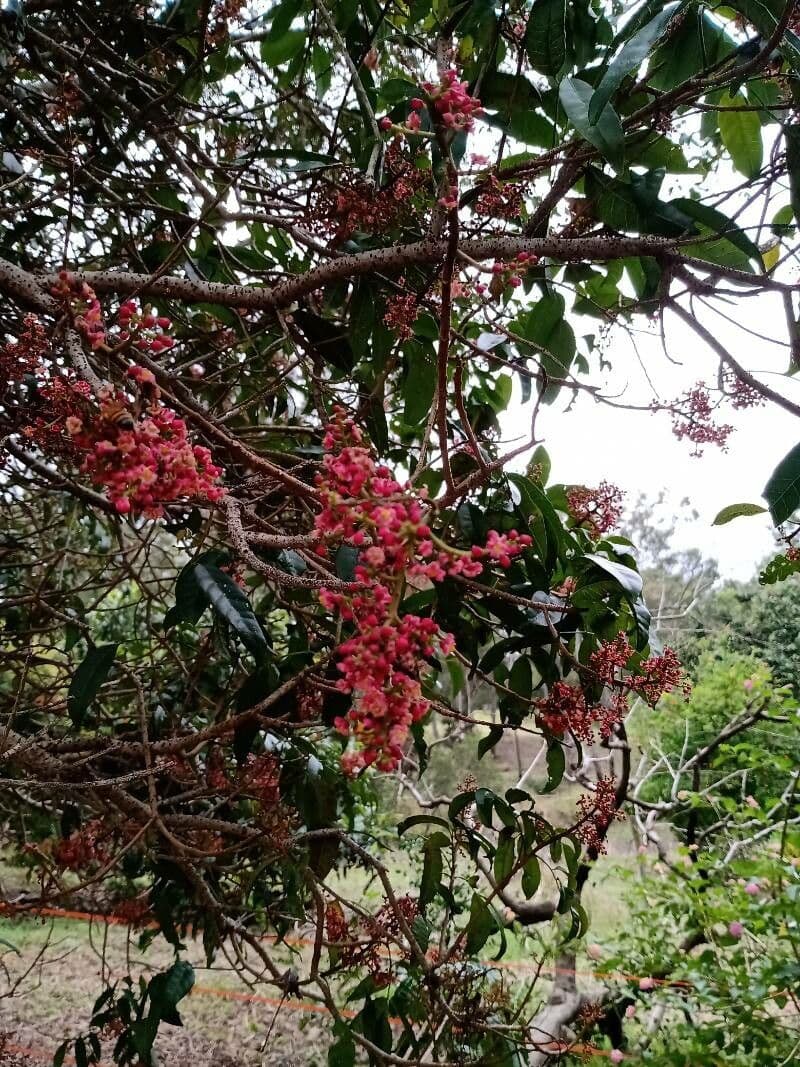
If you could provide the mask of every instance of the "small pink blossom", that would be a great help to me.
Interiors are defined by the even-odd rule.
[[[731,936],[739,940],[743,935],[744,931],[744,927],[742,923],[738,921],[732,921],[728,927],[728,931]]]

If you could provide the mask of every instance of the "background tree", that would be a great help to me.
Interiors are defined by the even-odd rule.
[[[6,905],[13,914],[58,905],[108,884],[144,948],[157,937],[173,948],[174,962],[148,980],[131,975],[102,989],[88,1030],[71,1035],[56,1057],[151,1064],[161,1024],[174,1025],[194,977],[185,945],[197,933],[209,961],[225,955],[248,980],[323,1005],[333,1020],[329,1062],[540,1064],[597,1049],[620,1063],[628,1036],[578,990],[574,953],[588,926],[582,891],[623,808],[679,819],[685,799],[649,810],[638,799],[624,720],[685,685],[675,653],[650,646],[650,618],[630,541],[612,533],[622,511],[615,487],[553,484],[537,416],[585,391],[616,410],[615,355],[599,342],[612,324],[681,319],[718,363],[716,376],[652,403],[697,450],[728,440],[724,411],[769,402],[800,415],[800,408],[720,343],[707,316],[731,299],[779,298],[795,370],[799,43],[794,3],[615,3],[563,2],[257,3],[4,2],[0,24],[0,103],[3,127],[0,221],[3,653],[2,834],[36,874],[36,891]],[[494,790],[467,778],[448,796],[417,792],[420,810],[400,823],[386,798],[424,774],[431,743],[468,730],[480,757],[508,736],[535,742],[521,773]],[[795,448],[769,480],[764,496],[787,544],[777,570],[793,569],[800,458]],[[504,952],[510,932],[558,976],[520,990],[484,960]],[[794,771],[758,830],[741,836],[740,852],[779,837],[781,857],[792,844]],[[559,790],[566,771],[585,788],[565,818],[534,795]],[[530,413],[530,435],[509,445],[503,415],[516,391]],[[286,970],[269,939],[300,932],[312,946]],[[414,866],[404,884],[390,876],[386,860],[400,837]],[[348,876],[365,871],[381,885],[382,903],[370,910]],[[473,704],[478,681],[498,694],[495,717]],[[699,908],[696,944],[710,934]]]

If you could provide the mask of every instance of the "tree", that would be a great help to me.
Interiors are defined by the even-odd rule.
[[[552,485],[536,416],[583,393],[618,407],[598,332],[662,317],[682,320],[719,364],[714,386],[690,381],[682,397],[652,400],[696,450],[728,439],[720,410],[770,402],[799,415],[800,408],[721,345],[707,315],[730,299],[779,296],[795,369],[797,323],[791,263],[797,249],[799,41],[793,3],[644,3],[460,0],[398,4],[282,0],[278,3],[6,0],[0,9],[3,200],[0,217],[3,654],[7,665],[0,744],[4,833],[37,870],[41,891],[14,910],[57,904],[110,879],[124,890],[119,912],[174,946],[175,964],[139,986],[133,980],[101,991],[90,1032],[73,1036],[76,1062],[98,1061],[111,1030],[118,1063],[151,1063],[160,1025],[173,1025],[193,979],[183,941],[199,928],[210,960],[223,950],[257,981],[318,998],[334,1019],[330,1062],[540,1064],[602,1044],[615,1063],[624,1053],[595,1030],[575,978],[576,942],[587,930],[581,893],[613,822],[634,799],[625,724],[631,696],[651,707],[684,683],[673,651],[650,649],[650,618],[630,542],[611,533],[622,509],[615,487]],[[538,743],[528,771],[499,792],[465,780],[454,796],[428,798],[398,827],[379,806],[386,776],[423,777],[434,716],[487,752],[507,733]],[[503,952],[509,923],[517,933],[549,923],[559,976],[545,995],[519,997],[483,959]],[[800,488],[794,451],[769,480],[765,498],[790,547]],[[557,790],[567,767],[579,769],[587,790],[567,824],[554,826],[531,789]],[[305,930],[315,947],[300,971],[281,967],[261,934]],[[372,914],[337,875],[364,866],[383,886],[384,904]],[[410,888],[394,885],[383,859],[399,837],[415,840]],[[506,445],[504,414],[516,389],[532,414],[529,438]],[[478,682],[496,689],[499,715],[485,720],[467,698]],[[538,892],[544,867],[558,892]],[[789,816],[785,797],[769,828]]]

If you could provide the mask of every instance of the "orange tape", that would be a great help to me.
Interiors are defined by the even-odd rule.
[[[622,972],[587,971],[556,967],[539,967],[535,964],[522,961],[479,960],[484,965],[500,969],[531,971],[549,975],[572,974],[579,977],[613,979],[636,982],[646,979],[658,986],[667,986],[691,988],[693,983],[685,980],[673,979],[661,979]],[[111,925],[129,926],[128,921],[118,916],[69,910],[45,906],[34,908],[16,907],[5,902],[0,902],[0,914],[28,913],[35,916],[43,916],[74,921],[95,922]],[[314,947],[315,943],[313,939],[301,937],[287,937],[280,939],[275,934],[265,934],[260,939],[274,943],[284,943],[292,947]],[[156,924],[147,924],[147,928],[155,928]]]

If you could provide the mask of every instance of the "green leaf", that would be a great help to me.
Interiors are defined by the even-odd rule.
[[[428,417],[433,401],[436,382],[436,368],[434,359],[429,356],[427,347],[417,343],[411,343],[406,348],[407,373],[403,385],[404,409],[403,420],[408,427],[422,425]]]
[[[723,142],[730,155],[735,168],[746,177],[753,178],[760,174],[763,158],[763,150],[760,121],[757,112],[750,110],[742,110],[748,106],[748,102],[741,93],[732,96],[727,92],[722,94],[719,107],[735,110],[719,110],[718,115],[719,127]]]
[[[507,836],[500,839],[494,859],[493,868],[494,878],[498,884],[505,884],[509,878],[514,867],[515,853],[515,846],[513,837]]]
[[[266,638],[245,594],[230,577],[213,564],[198,563],[193,570],[195,580],[214,610],[226,621],[239,636],[245,646],[254,656],[259,663],[263,661],[268,649]]]
[[[302,50],[307,39],[305,30],[298,29],[296,30],[288,30],[281,35],[273,38],[265,37],[260,43],[260,55],[263,62],[271,66],[276,66],[287,62],[292,59]]]
[[[616,581],[629,597],[636,599],[641,596],[643,588],[643,582],[640,574],[633,569],[599,554],[587,554],[585,558],[604,571]]]
[[[337,576],[343,581],[348,582],[354,581],[355,577],[355,568],[357,564],[359,556],[359,549],[355,546],[343,544],[338,549],[335,556],[335,567]]]
[[[725,507],[719,512],[713,521],[712,525],[718,526],[726,524],[738,517],[743,516],[752,516],[766,512],[766,509],[760,505],[747,503],[741,503],[739,504],[732,504]]]
[[[474,893],[471,900],[469,919],[466,928],[466,939],[465,950],[467,955],[471,956],[478,952],[485,944],[489,937],[496,927],[496,920],[488,905],[479,893]]]
[[[212,549],[193,560],[182,569],[176,582],[175,603],[165,615],[163,624],[165,631],[180,622],[195,624],[200,620],[209,603],[208,599],[196,581],[195,568],[201,564],[212,564],[218,566],[229,558],[226,552],[216,549]]]
[[[178,960],[167,970],[154,976],[147,987],[151,1005],[149,1014],[169,1023],[176,1018],[176,1006],[191,991],[195,980],[194,969],[187,961]],[[172,1025],[181,1025],[179,1020]]]
[[[442,840],[447,843],[450,839],[438,833],[432,835],[426,840],[423,851],[423,866],[419,892],[419,905],[423,910],[436,896],[443,875]]]
[[[449,831],[450,827],[449,823],[443,817],[427,814],[417,814],[406,818],[399,823],[397,828],[398,836],[403,836],[410,829],[416,826],[430,824],[440,826]]]
[[[3,938],[0,938],[0,945],[4,946],[11,950],[19,956],[21,954],[17,948],[9,941]]]
[[[783,458],[773,472],[762,494],[768,502],[771,517],[776,525],[783,524],[800,506],[800,444],[798,444]]]
[[[549,739],[547,747],[546,759],[548,774],[548,779],[544,787],[539,791],[543,794],[553,792],[558,786],[563,778],[566,767],[566,759],[564,749],[561,743],[555,739]]]
[[[541,879],[541,871],[538,859],[534,857],[526,861],[522,869],[521,888],[526,899],[530,899],[537,893]]]
[[[790,190],[790,197],[795,219],[800,221],[800,124],[794,124],[785,126],[784,132],[786,141],[786,158]]]
[[[628,75],[636,73],[664,32],[679,4],[675,2],[668,5],[647,24],[625,43],[622,49],[609,66],[599,83],[592,96],[588,112],[588,117],[591,124],[596,124],[605,106]]]
[[[592,87],[587,83],[577,78],[565,78],[561,83],[559,90],[559,99],[568,118],[579,134],[595,148],[618,169],[621,167],[624,153],[624,136],[619,117],[610,105],[606,105],[593,124],[589,119],[589,107],[593,93]]]
[[[554,78],[565,63],[567,46],[567,7],[566,0],[534,0],[527,24],[524,43],[528,58],[534,70]]]
[[[67,703],[68,712],[73,723],[78,729],[82,725],[85,714],[106,679],[115,659],[118,645],[114,643],[90,648],[85,657],[74,673],[69,687]]]

